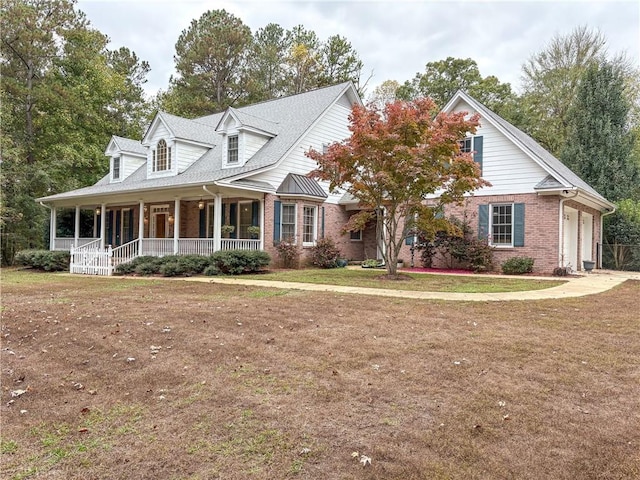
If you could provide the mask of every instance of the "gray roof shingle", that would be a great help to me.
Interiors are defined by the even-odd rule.
[[[112,137],[114,142],[120,151],[130,153],[141,155],[146,155],[148,150],[142,145],[140,141],[122,137],[116,136],[115,135]]]
[[[354,87],[350,81],[336,85],[235,109],[240,119],[253,127],[276,134],[241,167],[229,168],[222,168],[222,136],[214,130],[225,112],[189,120],[162,112],[159,114],[176,136],[210,145],[212,147],[184,171],[174,176],[155,178],[146,178],[146,164],[121,182],[113,183],[102,180],[92,186],[46,197],[38,200],[49,201],[61,199],[112,193],[120,193],[207,183],[228,179],[233,180],[237,177],[276,165],[299,142],[310,127],[346,92]]]

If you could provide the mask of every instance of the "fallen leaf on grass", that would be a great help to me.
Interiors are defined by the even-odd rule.
[[[19,397],[27,393],[27,390],[25,389],[16,389],[18,390],[11,391],[11,397],[14,398]]]

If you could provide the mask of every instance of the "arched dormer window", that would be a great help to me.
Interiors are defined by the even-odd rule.
[[[164,171],[171,170],[171,147],[168,147],[166,141],[162,138],[158,143],[155,151],[153,151],[153,171]]]

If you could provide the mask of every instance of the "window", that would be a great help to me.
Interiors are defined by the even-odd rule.
[[[229,136],[228,140],[227,163],[231,164],[232,163],[238,163],[239,157],[238,153],[239,149],[238,135]]]
[[[317,211],[317,207],[313,206],[303,206],[303,246],[305,245],[309,246],[315,244],[316,238]]]
[[[513,246],[513,204],[497,204],[491,206],[492,215],[491,216],[491,244],[497,246]]]
[[[290,241],[295,241],[296,225],[296,209],[295,204],[283,204],[281,214],[281,240]]]
[[[460,149],[461,153],[468,153],[472,152],[472,138],[470,137],[466,137],[466,138],[460,141]]]
[[[165,141],[163,139],[158,142],[156,150],[153,153],[153,171],[164,171],[171,170],[171,147],[168,147]]]
[[[114,157],[113,160],[113,179],[119,179],[120,177],[120,157]]]
[[[327,154],[329,149],[329,144],[327,143],[323,143],[322,146],[322,154]]]
[[[206,238],[214,238],[214,203],[206,203]]]
[[[350,234],[350,240],[353,241],[362,241],[362,230],[358,230],[356,231],[351,231]]]
[[[252,224],[252,206],[251,202],[243,202],[238,204],[239,210],[239,233],[238,238],[246,239],[252,236],[248,233],[248,229]]]

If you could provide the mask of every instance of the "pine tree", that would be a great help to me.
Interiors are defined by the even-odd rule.
[[[560,157],[564,163],[601,194],[614,201],[630,197],[640,181],[640,172],[632,157],[634,135],[629,126],[628,118],[630,107],[624,95],[624,78],[619,68],[609,62],[588,66],[578,87],[576,97],[568,112],[568,136]]]

